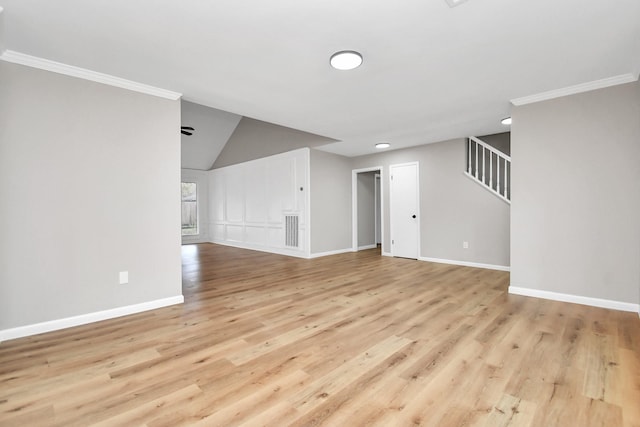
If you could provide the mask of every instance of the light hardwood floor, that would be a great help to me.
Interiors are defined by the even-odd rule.
[[[640,426],[640,320],[637,313],[627,313],[506,294],[510,275],[503,272],[383,257],[375,250],[304,260],[208,244],[183,246],[183,285],[186,304],[0,344],[0,426],[37,426],[178,426],[182,425],[225,426],[493,426]]]

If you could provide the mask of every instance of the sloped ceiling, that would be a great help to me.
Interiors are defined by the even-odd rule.
[[[190,136],[181,135],[181,164],[182,168],[202,170],[209,170],[213,165],[215,161],[237,126],[242,117],[238,115],[188,102],[183,100],[181,104],[182,120],[182,126],[189,126],[195,129]]]
[[[338,140],[322,147],[328,151],[351,156],[374,152],[373,143],[384,140],[399,148],[470,135],[490,134],[505,131],[498,121],[509,114],[510,100],[619,76],[637,78],[640,65],[640,0],[469,0],[452,9],[442,0],[253,0],[179,1],[157,0],[0,0],[5,9],[5,48],[182,93],[188,101]],[[330,54],[347,48],[363,53],[364,65],[350,72],[333,70],[329,65]]]
[[[244,117],[240,122],[224,147],[214,164],[214,169],[265,157],[305,147],[317,147],[334,142],[334,140],[305,132]]]

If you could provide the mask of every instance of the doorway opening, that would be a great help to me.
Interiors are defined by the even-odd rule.
[[[352,170],[352,250],[356,251],[380,247],[384,248],[384,213],[382,207],[384,194],[381,183],[384,182],[383,177],[384,175],[382,165],[369,168]]]

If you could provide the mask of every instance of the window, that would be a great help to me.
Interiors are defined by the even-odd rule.
[[[198,234],[197,201],[197,184],[192,182],[181,182],[182,202],[182,236],[196,235]]]

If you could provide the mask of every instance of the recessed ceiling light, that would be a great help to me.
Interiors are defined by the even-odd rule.
[[[360,53],[353,51],[346,50],[344,51],[340,51],[333,54],[330,59],[330,63],[333,68],[340,70],[351,70],[356,68],[362,64],[363,60],[362,56]]]
[[[382,143],[377,143],[375,146],[375,148],[379,149],[383,149],[391,147],[390,146],[390,144],[385,142],[380,142]]]
[[[459,5],[463,3],[468,0],[445,0],[448,5],[452,8]]]
[[[511,125],[512,123],[512,119],[511,117],[507,117],[503,119],[502,118],[501,123],[504,125]]]

